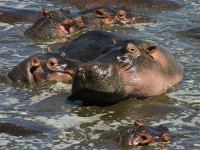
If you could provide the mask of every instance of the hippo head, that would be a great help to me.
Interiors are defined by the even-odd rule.
[[[20,63],[9,72],[7,76],[13,81],[16,82],[27,82],[31,83],[39,81],[46,81],[44,80],[51,81],[63,81],[68,83],[72,82],[73,77],[75,69],[76,67],[77,69],[78,61],[74,60],[68,60],[65,56],[61,56],[64,54],[50,53],[40,53],[35,55],[34,55],[26,59]]]
[[[43,10],[43,14],[44,16],[38,20],[30,27],[25,31],[25,35],[33,39],[42,40],[46,40],[54,38],[63,37],[74,33],[83,28],[84,28],[83,22],[81,25],[77,18],[72,18],[68,15],[64,14],[65,10],[64,8],[63,8],[58,11],[53,11]]]
[[[109,7],[107,8],[100,8],[95,11],[95,14],[99,19],[100,17],[105,25],[117,24],[122,25],[136,23],[151,22],[151,18],[147,16],[143,15],[136,14],[134,13],[130,10],[126,8],[116,8]]]
[[[80,65],[75,74],[74,81],[72,87],[72,94],[68,99],[80,99],[84,102],[91,104],[103,105],[107,105],[115,103],[122,99],[129,97],[130,94],[144,96],[146,95],[140,95],[139,89],[141,89],[141,86],[137,85],[141,78],[139,72],[145,69],[145,67],[151,64],[150,66],[154,66],[153,61],[154,61],[150,54],[155,49],[150,47],[149,46],[149,51],[142,49],[138,47],[134,44],[129,42],[125,43],[126,44],[116,46],[110,48],[113,49],[103,55],[94,60],[84,64]],[[132,90],[136,90],[133,93]],[[151,69],[152,68],[147,68],[147,69]]]
[[[134,126],[130,128],[119,134],[118,144],[121,146],[130,146],[143,145],[147,145],[160,144],[166,142],[171,142],[172,140],[171,136],[169,135],[169,131],[167,127],[166,126],[162,124],[163,125],[153,126],[147,126],[145,125],[141,122],[137,120],[136,122],[135,120]]]

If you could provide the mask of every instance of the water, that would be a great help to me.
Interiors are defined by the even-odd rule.
[[[0,83],[0,121],[7,121],[15,123],[28,124],[36,124],[36,127],[41,126],[51,128],[42,134],[24,137],[17,137],[0,133],[0,149],[27,149],[31,150],[44,149],[120,149],[113,139],[106,138],[102,138],[107,134],[132,125],[135,119],[139,119],[148,125],[156,125],[164,123],[169,129],[173,137],[173,142],[167,145],[144,147],[133,147],[133,149],[189,149],[191,150],[200,149],[200,86],[200,80],[199,75],[200,69],[200,49],[199,51],[200,44],[199,39],[192,39],[176,33],[179,31],[200,25],[200,0],[179,0],[185,4],[183,8],[173,11],[159,12],[144,10],[159,21],[156,23],[140,24],[124,27],[113,26],[112,29],[121,32],[125,31],[147,41],[153,42],[163,46],[179,59],[184,66],[185,70],[183,81],[170,91],[162,95],[145,100],[130,99],[108,107],[82,106],[68,102],[66,97],[70,94],[71,86],[63,83],[49,84],[51,83],[42,83],[35,85],[13,85]],[[17,64],[31,55],[41,52],[45,52],[48,45],[52,45],[58,48],[61,44],[55,44],[56,42],[49,42],[45,43],[33,41],[23,36],[24,29],[32,24],[28,22],[26,23],[20,23],[12,25],[0,23],[0,73],[4,73],[9,71]],[[51,9],[59,8],[60,6],[48,1],[39,1],[33,0],[29,1],[17,0],[8,0],[4,1],[0,0],[0,6],[6,6],[38,10],[45,7]],[[71,11],[77,11],[74,7]],[[62,43],[62,40],[57,42]]]

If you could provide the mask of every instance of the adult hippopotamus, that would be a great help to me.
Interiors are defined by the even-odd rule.
[[[137,14],[132,11],[132,10],[125,7],[113,7],[109,6],[111,7],[96,7],[88,9],[83,10],[78,13],[79,14],[80,14],[85,18],[89,18],[86,20],[90,20],[91,22],[91,19],[95,20],[94,16],[102,20],[103,27],[104,26],[109,26],[112,24],[117,24],[121,25],[137,23],[155,22],[155,19],[153,19],[147,16],[141,14]],[[90,21],[86,21],[84,22],[88,22]]]
[[[105,54],[100,56],[92,61],[80,65],[75,74],[72,86],[72,94],[69,98],[70,100],[74,100],[78,99],[83,101],[85,104],[106,105],[110,105],[121,101],[130,98],[147,98],[153,96],[158,95],[165,92],[170,88],[182,80],[183,76],[183,67],[178,60],[173,57],[169,52],[163,48],[159,46],[145,43],[139,40],[134,40],[133,37],[129,37],[129,39],[114,45],[108,46]],[[118,35],[111,33],[104,33],[110,38],[119,39],[123,39],[123,35]],[[96,43],[100,42],[99,37],[96,37]],[[103,40],[104,41],[108,40],[105,37]],[[98,32],[102,31],[95,31]]]
[[[1,75],[0,79],[2,80],[0,81],[17,82],[27,82],[31,83],[41,81],[63,81],[68,83],[72,83],[73,75],[77,66],[79,62],[75,60],[70,60],[60,54],[47,52],[49,53],[40,53],[32,56],[26,59],[13,68],[7,75]]]
[[[169,133],[169,129],[164,125],[163,124],[156,126],[150,126],[144,125],[141,121],[137,120],[134,122],[134,126],[129,128],[124,131],[119,133],[117,136],[117,143],[120,144],[118,145],[123,147],[127,146],[146,145],[160,144],[173,141],[172,140],[172,138]]]
[[[192,38],[200,39],[200,26],[196,26],[198,27],[193,27],[189,29],[183,31],[177,32],[180,34],[185,35]]]
[[[56,11],[57,10],[47,11],[43,12],[43,17],[39,19],[30,27],[25,31],[25,35],[33,39],[40,40],[47,40],[54,39],[60,37],[64,37],[68,35],[73,34],[83,28],[85,28],[85,25],[82,20],[78,16],[73,18],[72,19],[69,13],[68,15],[68,10],[65,14],[62,12],[67,10],[63,9],[62,10]]]
[[[122,6],[126,6],[130,8],[139,7],[145,8],[149,8],[161,11],[166,10],[171,10],[180,8],[182,6],[179,2],[171,0],[108,0],[110,1],[106,0],[97,1],[91,0],[80,0],[77,4],[77,0],[63,0],[65,1],[61,1],[61,3],[70,4],[77,7],[81,9],[89,8],[99,6],[115,6],[119,7]]]

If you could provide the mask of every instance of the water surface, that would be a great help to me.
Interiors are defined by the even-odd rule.
[[[44,149],[120,149],[114,141],[108,138],[101,138],[111,132],[115,132],[122,128],[133,125],[134,120],[139,119],[148,125],[156,125],[164,123],[169,129],[173,137],[173,143],[159,146],[145,147],[133,147],[133,149],[200,149],[200,86],[200,48],[200,44],[199,39],[192,39],[176,33],[183,30],[196,26],[200,26],[200,0],[179,0],[184,3],[184,7],[178,10],[161,12],[146,10],[138,10],[136,11],[147,13],[157,19],[157,23],[136,24],[131,26],[120,27],[116,26],[112,27],[112,30],[128,33],[149,42],[157,43],[164,47],[182,63],[185,69],[184,80],[170,91],[159,96],[144,100],[130,99],[108,107],[84,106],[77,104],[73,104],[67,101],[67,97],[70,93],[71,85],[60,83],[42,83],[35,85],[28,85],[22,84],[18,85],[6,84],[0,83],[0,121],[4,121],[25,124],[28,126],[34,126],[49,127],[43,134],[24,137],[17,137],[4,134],[0,134],[0,149],[27,149],[31,150]],[[47,46],[52,45],[56,48],[63,44],[54,44],[57,42],[61,43],[64,41],[44,42],[37,42],[27,38],[23,34],[25,29],[32,24],[29,22],[11,25],[0,22],[0,73],[8,72],[17,64],[29,56],[37,53],[46,51]],[[45,7],[51,9],[59,8],[61,6],[48,1],[40,1],[32,0],[28,1],[22,0],[0,0],[0,6],[6,6],[38,10]],[[73,12],[78,10],[73,7],[69,7]]]

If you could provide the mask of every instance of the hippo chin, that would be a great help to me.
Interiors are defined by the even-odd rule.
[[[172,140],[172,138],[169,133],[169,129],[164,125],[152,126],[147,126],[138,120],[136,122],[135,120],[134,126],[120,133],[119,134],[117,140],[118,144],[123,147],[126,146],[130,146],[145,145],[162,144],[162,143],[171,142]]]
[[[64,57],[63,57],[56,53],[40,53],[35,55],[34,55],[26,59],[20,63],[15,67],[6,75],[1,75],[1,80],[13,82],[26,82],[31,83],[41,81],[63,81],[71,84],[75,70],[76,67],[77,69],[78,61],[74,60],[70,60]]]
[[[80,65],[76,71],[73,82],[72,87],[72,94],[69,98],[70,100],[74,100],[78,99],[83,101],[85,104],[98,105],[110,105],[121,101],[130,98],[146,98],[158,95],[165,92],[170,88],[182,80],[183,76],[183,67],[178,60],[177,60],[171,55],[163,48],[159,46],[147,44],[141,41],[133,40],[129,40],[125,41],[118,44],[117,43],[108,49],[108,52],[100,56],[92,61]],[[114,34],[112,38],[115,38]],[[101,42],[98,39],[97,42]]]

